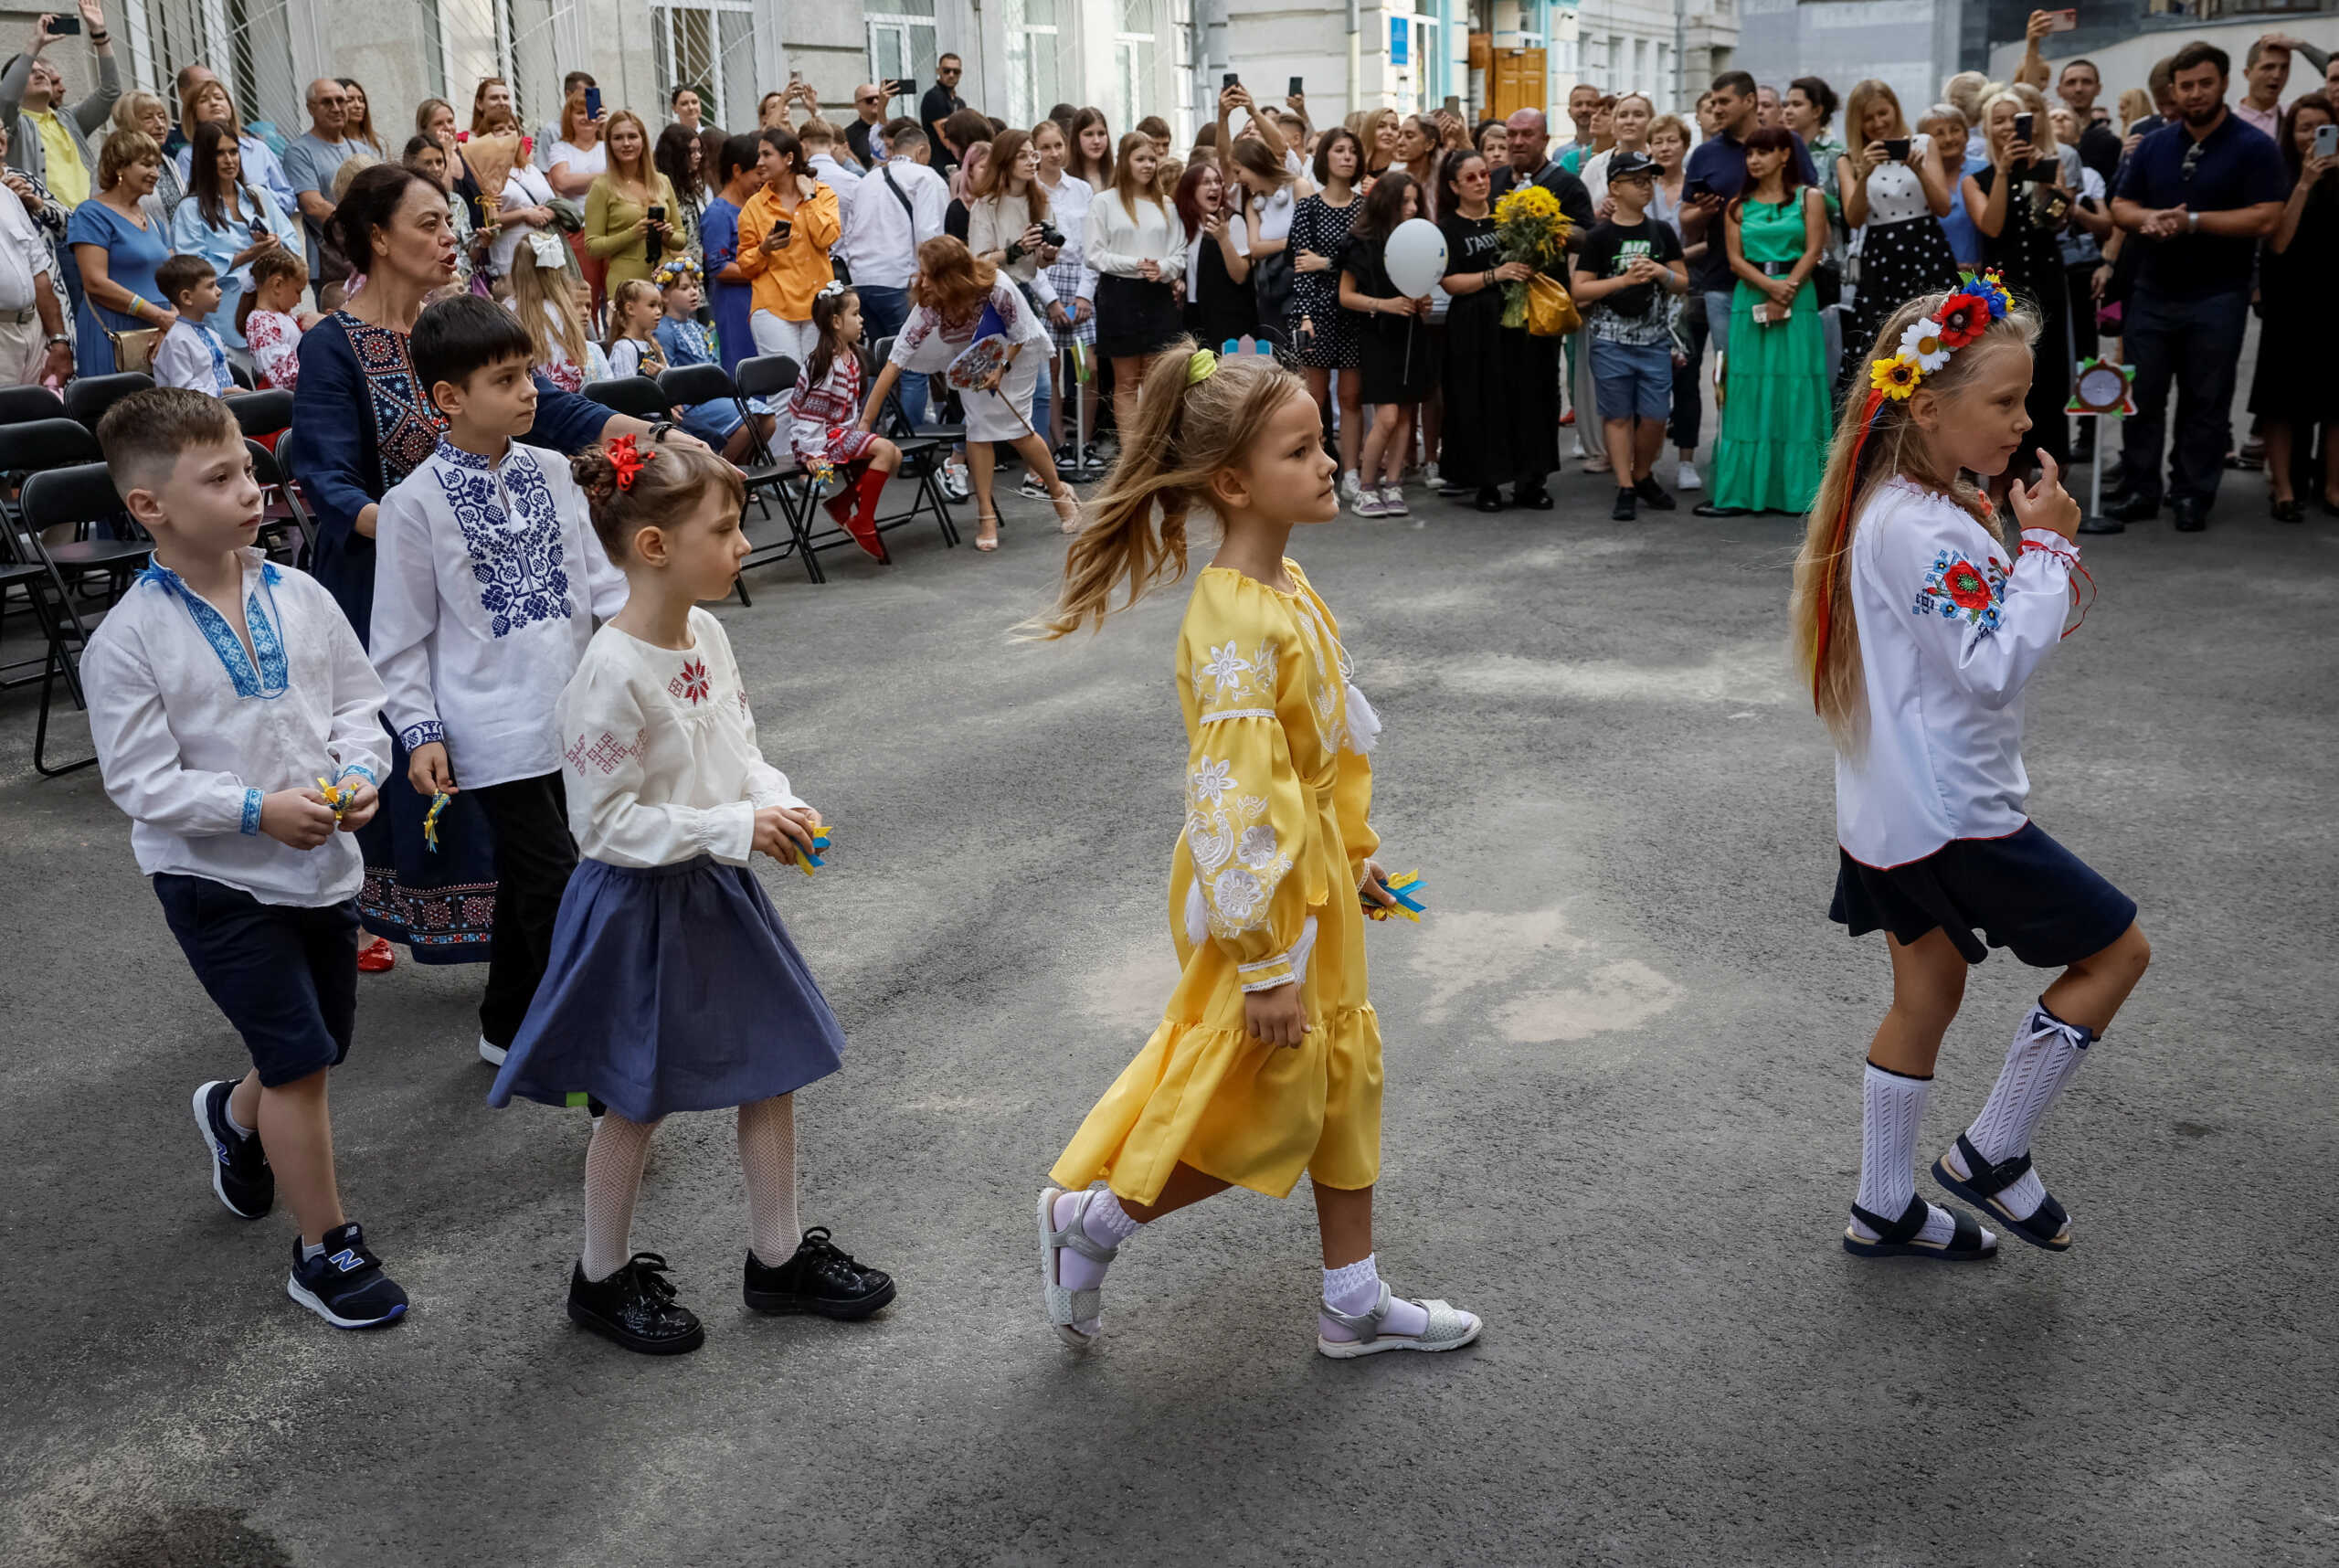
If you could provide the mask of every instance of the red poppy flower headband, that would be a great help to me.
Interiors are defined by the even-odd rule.
[[[644,466],[659,455],[655,450],[644,451],[639,450],[635,436],[629,434],[611,440],[608,444],[608,455],[616,471],[616,485],[619,492],[630,492]]]

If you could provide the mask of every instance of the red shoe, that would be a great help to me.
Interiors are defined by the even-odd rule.
[[[356,966],[360,972],[370,973],[386,972],[394,968],[397,961],[395,950],[387,940],[376,935],[357,951]]]
[[[1559,425],[1562,428],[1572,427],[1576,422],[1576,412],[1572,409],[1569,409],[1561,416]]]

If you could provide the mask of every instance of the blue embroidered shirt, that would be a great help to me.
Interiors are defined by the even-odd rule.
[[[560,454],[515,442],[496,461],[444,442],[387,493],[377,514],[376,588],[368,647],[386,690],[386,714],[405,747],[443,742],[459,785],[476,788],[556,772],[562,765],[554,707],[592,635],[594,620],[612,617],[628,597],[626,580],[609,562],[590,527],[586,500]]]
[[[247,549],[241,585],[248,647],[220,609],[196,594],[176,574],[158,566],[143,574],[91,637],[80,668],[104,782],[108,794],[132,820],[132,843],[142,872],[199,875],[248,893],[263,903],[315,906],[342,902],[356,893],[364,871],[354,834],[337,833],[316,850],[297,850],[259,831],[262,797],[355,774],[377,782],[389,751],[378,721],[383,688],[337,605],[315,580]]]

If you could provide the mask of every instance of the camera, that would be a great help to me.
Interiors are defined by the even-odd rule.
[[[1065,237],[1061,230],[1043,221],[1040,226],[1042,244],[1061,249],[1066,243]]]

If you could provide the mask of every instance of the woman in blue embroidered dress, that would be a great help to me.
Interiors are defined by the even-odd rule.
[[[323,319],[302,338],[289,462],[317,517],[319,537],[310,569],[337,599],[363,643],[370,634],[374,592],[376,514],[383,495],[437,450],[440,429],[412,369],[407,337],[428,295],[455,277],[456,236],[443,191],[403,164],[378,164],[358,174],[333,216],[334,238],[367,274],[367,285],[344,309]],[[456,793],[436,824],[437,850],[428,847],[423,820],[429,805],[407,782],[402,746],[382,784],[383,810],[358,834],[367,870],[358,909],[367,931],[410,945],[418,962],[485,962],[493,915],[492,842],[479,802]],[[537,417],[527,441],[573,453],[608,436],[647,433],[649,425],[547,385],[537,377]],[[387,969],[386,948],[361,967]]]

